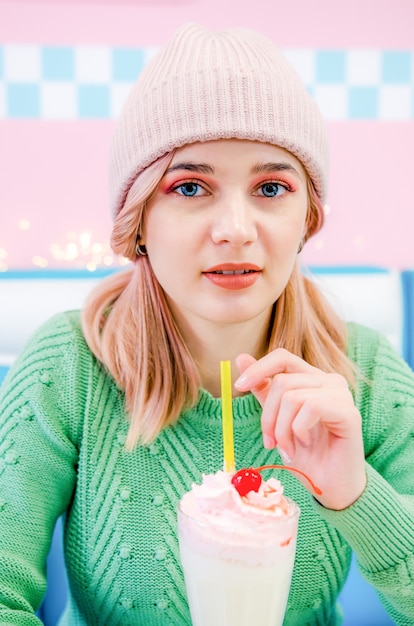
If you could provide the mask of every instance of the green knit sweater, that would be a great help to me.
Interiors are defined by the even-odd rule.
[[[180,496],[203,474],[222,468],[221,402],[202,390],[196,407],[183,413],[175,425],[164,430],[153,444],[140,446],[130,454],[123,447],[128,428],[122,392],[90,352],[82,336],[78,311],[56,316],[36,333],[3,384],[0,401],[0,624],[40,625],[34,614],[45,592],[45,562],[55,521],[65,511],[65,554],[70,587],[70,603],[62,624],[73,626],[97,625],[186,626],[191,624],[178,552],[175,510]],[[414,377],[408,366],[398,357],[385,339],[366,328],[349,324],[349,354],[370,382],[359,383],[355,401],[362,414],[368,481],[364,494],[347,510],[336,512],[322,508],[289,472],[272,472],[282,480],[286,494],[299,503],[301,509],[297,556],[284,626],[337,625],[341,621],[337,598],[347,576],[353,548],[364,576],[375,588],[397,625],[413,625],[414,617]],[[282,462],[277,452],[263,449],[260,425],[260,407],[252,394],[234,400],[235,454],[237,468]]]

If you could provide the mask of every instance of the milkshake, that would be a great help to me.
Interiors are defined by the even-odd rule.
[[[184,495],[179,505],[178,518],[180,552],[193,626],[250,626],[255,623],[264,626],[282,626],[290,585],[294,561],[299,510],[296,504],[284,496],[282,484],[274,478],[260,482],[260,486],[245,493],[236,489],[232,473],[220,472],[203,476],[202,485],[194,485],[190,491]]]

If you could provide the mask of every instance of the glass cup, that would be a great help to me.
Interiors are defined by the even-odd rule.
[[[264,626],[282,626],[289,592],[295,556],[298,521],[300,508],[289,499],[292,509],[291,515],[278,518],[270,517],[264,523],[261,515],[261,521],[230,519],[225,516],[217,516],[212,524],[193,518],[178,508],[178,531],[181,560],[193,626],[250,626],[255,623]]]

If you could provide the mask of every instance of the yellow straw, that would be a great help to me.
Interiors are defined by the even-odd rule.
[[[220,361],[221,388],[222,410],[223,441],[224,459],[224,471],[231,473],[235,471],[234,448],[233,426],[232,403],[231,365],[230,361]]]

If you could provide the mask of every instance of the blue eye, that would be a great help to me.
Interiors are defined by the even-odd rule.
[[[189,197],[197,196],[202,193],[202,189],[200,185],[194,182],[188,182],[181,184],[173,190],[182,195]]]
[[[281,195],[287,191],[286,187],[278,183],[269,182],[262,185],[259,190],[263,196],[268,197],[275,197]]]

